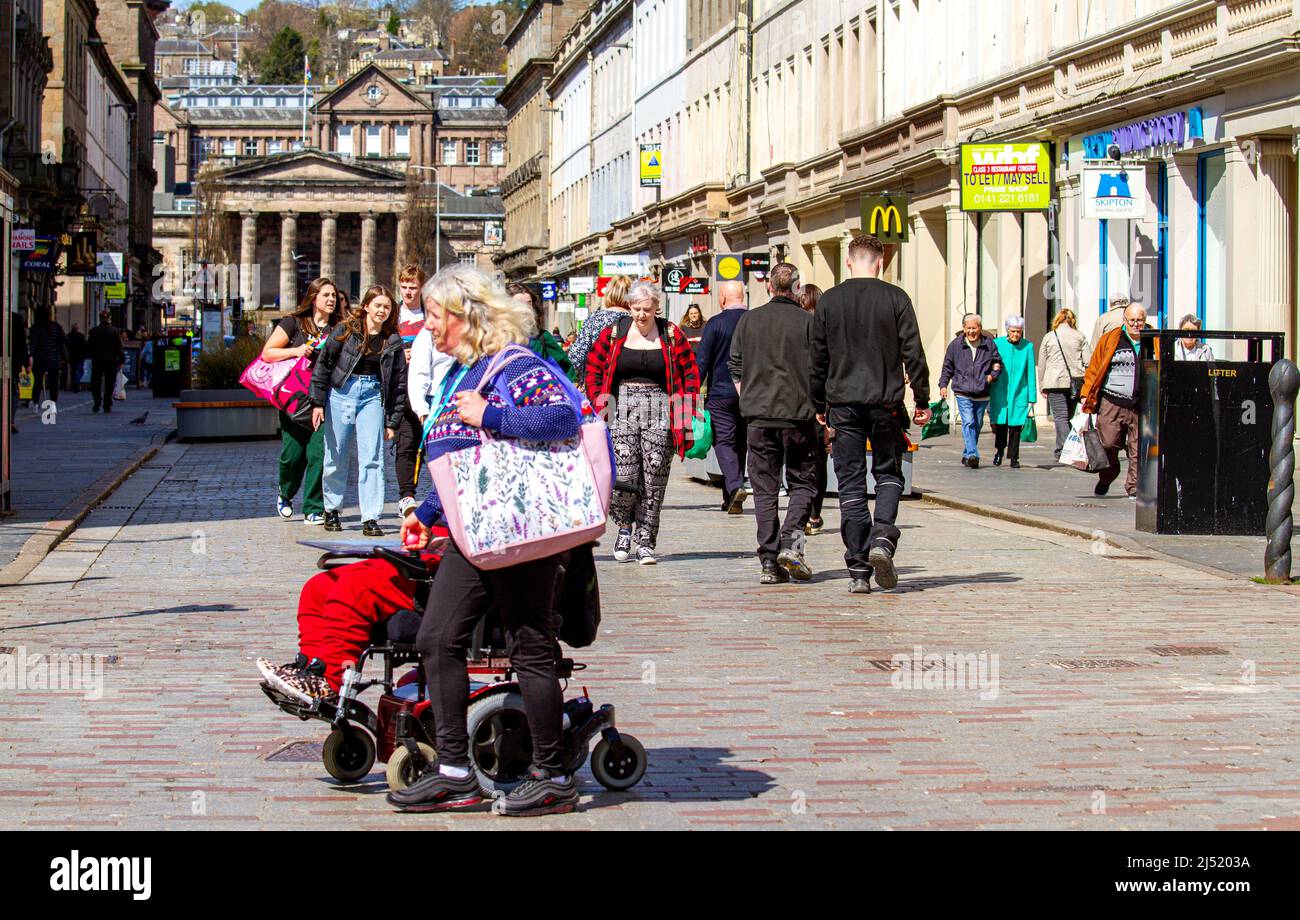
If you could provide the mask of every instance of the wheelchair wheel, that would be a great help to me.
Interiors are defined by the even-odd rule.
[[[386,776],[389,788],[394,791],[407,788],[428,768],[436,764],[437,756],[433,747],[424,743],[416,743],[422,758],[414,758],[405,746],[399,746],[387,763]]]
[[[368,733],[358,728],[342,729],[335,728],[323,743],[322,754],[323,765],[329,774],[342,783],[354,783],[369,774],[374,764],[376,755],[375,743]]]
[[[611,791],[624,791],[633,787],[643,778],[647,767],[647,754],[642,744],[634,737],[625,733],[620,733],[620,740],[614,744],[602,738],[592,752],[591,767],[593,775],[600,784]]]
[[[477,700],[468,708],[467,719],[470,753],[481,786],[488,793],[509,792],[524,778],[532,762],[532,746],[521,694],[517,692],[499,692]]]

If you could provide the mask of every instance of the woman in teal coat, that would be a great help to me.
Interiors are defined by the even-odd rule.
[[[1004,452],[1009,456],[1011,468],[1020,468],[1019,453],[1021,432],[1036,402],[1037,394],[1036,365],[1033,344],[1024,338],[1024,318],[1013,314],[1005,320],[1006,336],[995,341],[1003,366],[1003,372],[993,382],[990,392],[989,416],[995,432],[995,447],[994,466],[1001,466]]]

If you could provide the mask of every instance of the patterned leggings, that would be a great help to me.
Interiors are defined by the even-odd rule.
[[[619,389],[616,405],[610,419],[618,478],[622,481],[641,485],[642,495],[616,490],[611,501],[610,516],[620,530],[633,529],[633,537],[637,546],[655,549],[661,511],[674,453],[667,394],[659,387],[643,384],[624,384]]]

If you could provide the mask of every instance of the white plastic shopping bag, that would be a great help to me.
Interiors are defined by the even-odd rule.
[[[118,370],[113,395],[114,400],[126,400],[126,378],[123,370]]]

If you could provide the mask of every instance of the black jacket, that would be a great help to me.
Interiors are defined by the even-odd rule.
[[[110,323],[102,322],[91,330],[87,337],[86,349],[88,357],[95,361],[114,367],[122,364],[124,360],[124,353],[120,331]]]
[[[812,398],[819,412],[829,405],[876,405],[893,408],[903,405],[905,394],[903,371],[905,366],[917,407],[927,408],[930,394],[929,372],[919,334],[919,327],[911,300],[902,289],[877,279],[852,278],[826,291],[819,300],[813,322],[812,342]]]
[[[732,339],[728,368],[732,379],[740,383],[740,412],[755,427],[788,427],[813,420],[815,415],[810,386],[812,316],[804,310],[789,296],[777,295],[767,304],[747,311],[741,316]]]
[[[973,352],[966,342],[964,333],[959,333],[946,350],[939,382],[940,389],[951,385],[954,392],[959,395],[979,399],[988,397],[991,388],[990,375],[995,381],[1002,372],[1001,358],[992,336],[984,334]]]
[[[312,406],[323,407],[327,404],[329,391],[343,387],[361,359],[362,340],[359,336],[350,334],[343,340],[338,337],[343,327],[337,327],[331,331],[319,353],[313,368],[311,387]],[[386,428],[395,429],[399,427],[406,404],[407,378],[407,363],[402,337],[395,333],[385,341],[380,360],[381,389]]]

